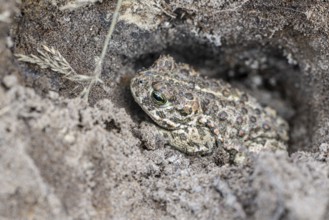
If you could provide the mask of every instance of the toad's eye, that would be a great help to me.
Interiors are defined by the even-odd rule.
[[[163,94],[159,92],[153,91],[152,93],[152,97],[155,102],[160,105],[163,105],[167,103],[167,100]]]

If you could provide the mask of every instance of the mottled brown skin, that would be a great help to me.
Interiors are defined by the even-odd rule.
[[[250,152],[258,152],[264,149],[269,149],[273,150],[282,149],[286,149],[286,143],[288,139],[288,125],[283,119],[276,115],[275,111],[267,107],[265,108],[260,105],[255,98],[233,87],[229,84],[220,80],[206,79],[198,75],[198,73],[189,66],[185,64],[176,63],[170,56],[161,56],[152,67],[137,74],[131,81],[131,91],[135,100],[152,119],[158,125],[154,132],[161,134],[168,144],[183,152],[190,154],[199,154],[203,155],[211,153],[216,146],[224,149],[228,152],[235,152],[237,157],[247,150]]]

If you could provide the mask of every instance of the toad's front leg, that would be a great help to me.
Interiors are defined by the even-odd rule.
[[[169,145],[178,150],[184,153],[191,155],[206,155],[211,153],[217,145],[216,144],[216,140],[211,132],[208,128],[199,126],[191,127],[185,127],[175,130],[167,130],[150,123],[143,123],[141,127],[142,136],[142,140],[148,144],[147,148],[152,149],[158,148],[162,145]]]

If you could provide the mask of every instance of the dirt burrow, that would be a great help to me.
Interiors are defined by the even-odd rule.
[[[329,193],[328,138],[329,122],[328,37],[328,6],[321,2],[308,2],[274,1],[267,3],[260,1],[202,1],[191,3],[186,0],[143,2],[124,1],[119,22],[112,38],[102,77],[105,85],[97,85],[92,90],[88,104],[77,98],[83,87],[77,83],[66,80],[59,74],[47,69],[41,69],[35,65],[20,63],[14,58],[13,53],[37,54],[37,48],[46,45],[56,48],[68,61],[77,72],[88,75],[93,71],[95,59],[100,53],[115,6],[114,2],[99,2],[73,10],[58,10],[68,1],[28,1],[18,4],[14,1],[0,2],[0,83],[0,217],[7,219],[29,218],[42,219],[188,219],[329,219]],[[187,156],[166,146],[151,150],[147,143],[154,141],[143,124],[149,119],[133,101],[129,88],[129,79],[140,69],[149,67],[160,54],[169,54],[179,61],[191,64],[203,74],[215,78],[222,78],[256,96],[262,103],[270,105],[289,121],[290,127],[289,153],[263,153],[240,166],[225,165],[219,166],[214,157]]]

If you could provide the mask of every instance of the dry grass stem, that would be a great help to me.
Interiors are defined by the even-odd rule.
[[[90,81],[90,83],[86,90],[84,92],[83,90],[82,96],[88,99],[90,91],[90,90],[96,82],[100,80],[100,78],[106,53],[108,48],[109,42],[111,38],[115,27],[119,16],[119,11],[121,7],[122,3],[123,0],[118,0],[117,3],[116,8],[113,15],[111,24],[109,29],[103,46],[101,55],[99,59],[97,59],[96,64],[96,66],[94,70],[94,79]]]
[[[52,47],[49,47],[43,44],[42,49],[37,49],[38,53],[38,55],[39,56],[31,54],[32,55],[15,54],[19,61],[21,61],[26,62],[38,65],[40,68],[44,69],[49,68],[53,71],[61,74],[66,78],[69,80],[76,82],[88,82],[90,81],[95,77],[78,74],[61,54],[59,51]]]
[[[89,94],[92,87],[97,83],[103,83],[101,79],[100,79],[104,61],[108,46],[118,19],[119,13],[123,0],[118,0],[115,11],[113,15],[112,21],[105,40],[100,58],[96,60],[96,65],[92,76],[78,74],[61,54],[59,51],[54,48],[43,45],[41,49],[37,49],[39,55],[29,55],[17,54],[15,55],[19,61],[35,64],[44,69],[49,68],[55,72],[62,74],[66,79],[76,82],[84,83],[90,83],[83,90],[80,95],[88,101]],[[69,9],[73,9],[89,4],[94,3],[101,0],[78,0],[68,4],[60,8],[62,10]]]

